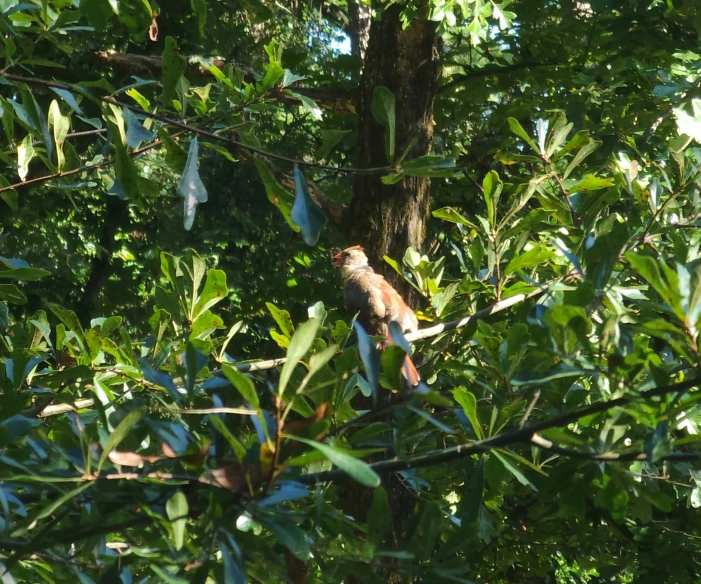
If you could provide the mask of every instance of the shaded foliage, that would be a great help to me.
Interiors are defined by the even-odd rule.
[[[145,1],[20,2],[0,1],[2,34],[0,234],[0,567],[18,581],[338,582],[359,577],[368,582],[697,582],[700,489],[698,384],[701,307],[700,229],[699,7],[640,0],[624,4],[415,0],[374,7],[376,19],[400,19],[374,29],[435,28],[442,75],[435,89],[420,88],[434,117],[432,154],[414,155],[411,125],[395,107],[410,97],[376,85],[371,110],[383,166],[353,168],[366,153],[356,106],[362,67],[377,66],[373,50],[363,62],[342,50],[349,2],[173,2],[161,7]],[[378,355],[364,336],[360,352],[329,263],[330,252],[353,230],[348,209],[358,210],[358,184],[399,185],[404,193],[430,178],[431,215],[423,248],[385,259],[384,272],[414,292],[424,331],[409,339],[428,389],[409,393],[401,385],[397,354]],[[407,203],[407,225],[416,218]]]

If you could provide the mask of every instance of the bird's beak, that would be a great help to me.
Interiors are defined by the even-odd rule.
[[[337,268],[340,268],[342,263],[342,252],[337,253],[334,257],[333,255],[332,262],[333,266]]]

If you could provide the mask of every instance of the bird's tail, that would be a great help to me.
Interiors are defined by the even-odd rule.
[[[412,387],[418,386],[420,382],[420,375],[409,354],[407,352],[401,372],[403,376]],[[388,327],[386,333],[386,338],[389,344],[397,344],[403,347],[404,343],[395,341],[392,336],[391,327]]]

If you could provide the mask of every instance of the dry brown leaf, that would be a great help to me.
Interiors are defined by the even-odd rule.
[[[252,487],[260,484],[262,478],[260,469],[256,464],[245,468],[239,462],[232,462],[226,466],[215,469],[205,475],[204,480],[215,486],[226,489],[232,492],[237,493],[246,491],[248,486],[247,477],[247,472]]]
[[[178,458],[178,455],[167,442],[162,442],[161,447],[163,453],[165,457],[173,459]]]
[[[152,463],[163,459],[162,457],[156,456],[149,456],[143,455],[133,452],[122,452],[112,450],[108,456],[109,460],[114,464],[125,466],[137,467],[142,465],[145,463]]]
[[[157,21],[157,13],[154,11],[152,14],[152,22],[149,28],[149,37],[151,41],[157,41],[159,31]]]

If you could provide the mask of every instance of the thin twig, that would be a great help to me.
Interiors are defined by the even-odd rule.
[[[552,283],[552,281],[527,294],[521,294],[510,297],[485,308],[473,314],[463,318],[429,327],[406,335],[406,340],[412,342],[436,336],[444,332],[460,328],[478,320],[482,320],[491,314],[495,314],[544,293]],[[79,400],[72,404],[63,404],[49,405],[38,413],[32,410],[31,414],[40,417],[48,417],[90,407],[93,405],[93,400]],[[258,362],[231,364],[240,371],[246,373],[271,369],[285,363],[287,358],[278,358]],[[213,408],[211,411],[199,410],[190,410],[182,413],[215,413]],[[396,403],[388,408],[392,409],[402,404]],[[29,414],[30,410],[26,410],[25,416]],[[356,424],[356,420],[347,425]],[[238,410],[234,413],[241,414]]]
[[[599,403],[557,416],[529,426],[507,432],[485,439],[408,457],[403,459],[382,461],[369,465],[378,475],[441,464],[517,443],[532,443],[533,436],[547,429],[565,426],[583,417],[605,412],[611,409],[625,405],[640,398],[647,399],[684,391],[701,385],[701,377],[662,387]],[[346,475],[340,469],[302,475],[295,480],[309,484],[338,480]],[[667,455],[661,459],[688,460],[701,459],[701,452],[678,452]],[[644,453],[631,453],[609,458],[611,461],[634,460],[646,460]]]
[[[672,192],[669,196],[659,207],[654,213],[638,240],[638,245],[641,245],[649,243],[648,234],[654,224],[659,216],[670,203],[675,200],[677,196],[683,192],[689,184],[694,182],[701,177],[701,171],[699,171],[688,181],[685,182]]]
[[[570,199],[569,194],[564,185],[564,182],[558,174],[554,166],[548,157],[544,155],[541,155],[541,160],[545,163],[553,177],[554,177],[570,211],[574,225],[579,227],[579,218],[576,213]]]
[[[278,160],[302,166],[321,169],[344,174],[364,174],[368,175],[385,174],[393,170],[389,167],[359,168],[355,167],[340,167],[302,160],[274,153],[215,133],[204,129],[191,126],[184,122],[151,112],[144,111],[141,107],[136,106],[108,97],[98,96],[98,100],[105,103],[128,109],[144,116],[181,129],[254,153],[269,159]],[[39,85],[61,89],[82,95],[86,94],[86,90],[67,84],[11,74],[6,74],[4,78],[28,84]]]

